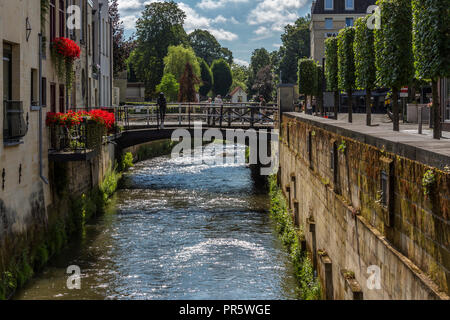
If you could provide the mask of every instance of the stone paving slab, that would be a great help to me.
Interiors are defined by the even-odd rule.
[[[392,124],[381,124],[378,126],[367,126],[357,122],[353,124],[340,120],[327,119],[301,113],[292,112],[290,113],[284,113],[283,115],[310,123],[310,124],[346,137],[372,145],[378,148],[383,148],[387,151],[410,159],[418,161],[430,166],[442,169],[450,165],[450,139],[447,138],[448,133],[444,134],[444,138],[440,140],[436,140],[431,137],[430,130],[423,130],[429,133],[420,135],[414,132],[411,125],[403,125],[400,132],[394,132],[392,129]],[[404,127],[407,131],[401,131]]]

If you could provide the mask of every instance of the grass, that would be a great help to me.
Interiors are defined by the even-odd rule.
[[[314,275],[314,271],[311,261],[306,252],[302,251],[300,240],[304,238],[303,230],[296,228],[290,213],[285,199],[276,181],[276,175],[269,176],[269,193],[271,202],[270,213],[272,219],[275,223],[276,229],[283,244],[289,253],[293,264],[294,270],[299,286],[299,295],[302,300],[316,300],[321,299],[321,290],[320,283]]]

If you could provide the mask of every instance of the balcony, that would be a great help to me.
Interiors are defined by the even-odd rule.
[[[13,146],[18,145],[23,143],[22,138],[27,134],[28,128],[28,112],[27,115],[27,121],[25,121],[23,113],[23,101],[9,101],[5,100],[4,105],[3,136],[5,146]]]

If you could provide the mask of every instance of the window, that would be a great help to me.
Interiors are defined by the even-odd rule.
[[[324,0],[325,4],[325,10],[333,10],[334,6],[333,4],[333,0]]]
[[[325,28],[328,29],[333,29],[333,18],[325,18]]]
[[[345,0],[345,4],[346,10],[354,10],[354,0]]]
[[[64,85],[60,85],[59,88],[59,112],[64,113],[65,111],[65,89]]]
[[[50,108],[51,112],[55,113],[56,111],[56,86],[53,82],[50,86]]]
[[[353,18],[346,18],[346,27],[352,27],[353,25]]]
[[[53,41],[56,37],[56,8],[55,1],[57,0],[50,0],[50,41]]]
[[[30,82],[31,80],[30,91],[30,100],[31,106],[36,106],[39,104],[38,97],[38,73],[36,69],[31,69],[31,77]]]
[[[11,45],[10,45],[3,43],[3,59],[2,57],[3,63],[3,100],[12,100],[12,49]]]
[[[60,37],[64,37],[65,35],[65,19],[66,21],[65,12],[65,4],[64,0],[60,0],[59,3],[59,35]]]
[[[43,76],[41,85],[42,97],[42,107],[46,107],[47,105],[47,81]]]

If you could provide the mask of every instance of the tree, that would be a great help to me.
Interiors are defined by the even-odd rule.
[[[352,123],[352,117],[353,101],[352,92],[355,86],[355,73],[354,50],[353,46],[355,31],[354,27],[346,27],[339,32],[338,37],[338,83],[339,89],[346,91],[348,96],[348,122]]]
[[[271,101],[272,99],[273,87],[274,87],[273,82],[273,76],[272,69],[271,65],[267,65],[258,71],[253,88],[258,94],[263,96],[266,101]]]
[[[310,32],[309,27],[311,19],[309,13],[306,17],[301,17],[292,25],[285,26],[284,34],[281,37],[283,54],[280,63],[280,68],[282,80],[283,83],[295,83],[297,79],[298,65],[299,59],[311,56],[310,55]]]
[[[323,99],[323,92],[324,88],[323,83],[323,68],[321,65],[317,64],[316,65],[317,77],[317,81],[316,90],[315,94],[318,107],[322,116],[324,116]]]
[[[164,65],[163,60],[168,51],[168,47],[172,45],[187,44],[187,36],[182,26],[187,15],[172,1],[168,2],[152,2],[146,6],[142,13],[142,17],[137,20],[136,27],[137,44],[133,54],[129,60],[136,75],[139,80],[145,82],[146,91],[148,95],[152,95],[157,84],[159,84],[163,75]]]
[[[355,36],[354,45],[356,86],[366,90],[366,125],[371,126],[371,91],[375,88],[376,76],[374,41],[374,31],[367,26],[370,16],[358,18],[355,24]]]
[[[441,111],[437,89],[438,85],[438,79],[443,78],[450,77],[450,7],[448,1],[412,0],[413,20],[413,50],[415,61],[416,78],[431,80],[432,84],[433,101],[433,122],[434,126],[433,135],[434,139],[440,139],[442,134],[441,115]]]
[[[199,92],[202,97],[206,97],[211,90],[213,85],[213,78],[212,73],[208,65],[204,59],[199,58],[200,62],[201,74],[201,78],[202,84],[199,90]]]
[[[261,48],[259,49],[255,49],[252,54],[251,60],[249,68],[250,71],[248,81],[248,88],[252,89],[255,82],[255,81],[258,71],[265,67],[271,63],[271,58],[269,53],[265,48]]]
[[[248,79],[249,74],[249,70],[248,67],[236,64],[232,64],[231,67],[233,82],[230,91],[234,90],[236,87],[240,87],[245,91],[247,92],[247,88],[248,89],[246,84]]]
[[[316,94],[317,90],[318,78],[317,67],[316,63],[313,59],[305,58],[301,58],[298,63],[298,81],[299,93],[305,95],[306,100],[308,100],[308,94],[312,100],[312,96]]]
[[[223,59],[218,59],[213,62],[211,69],[213,76],[213,91],[215,95],[219,94],[223,97],[227,95],[231,86],[233,81],[232,76],[231,70],[227,62]]]
[[[394,131],[399,131],[399,116],[398,93],[400,88],[412,82],[414,72],[412,46],[412,15],[411,0],[398,0],[394,1],[388,0],[379,0],[378,3],[381,13],[381,28],[375,31],[375,60],[377,72],[377,81],[380,86],[389,87],[392,89],[393,110],[393,127]],[[422,41],[429,41],[423,38]]]
[[[178,96],[178,102],[196,102],[197,98],[197,92],[196,87],[200,84],[200,80],[195,73],[191,64],[189,63],[190,62],[186,63],[184,72],[180,80],[180,88]]]
[[[191,66],[195,75],[200,78],[201,74],[200,65],[196,56],[192,48],[189,47],[187,48],[182,45],[177,46],[170,46],[168,49],[168,53],[164,60],[164,73],[172,73],[179,82],[182,75],[183,75],[186,67],[186,65],[188,62]]]
[[[325,68],[326,86],[328,91],[334,91],[334,109],[335,119],[337,120],[338,115],[339,99],[338,73],[338,54],[337,56],[338,48],[338,41],[336,37],[330,37],[325,40]]]
[[[191,33],[189,35],[189,42],[195,53],[198,57],[204,59],[208,65],[211,65],[213,61],[222,57],[221,46],[214,36],[209,32],[205,30],[196,29]]]
[[[174,75],[169,73],[166,73],[163,77],[160,84],[156,87],[156,91],[159,92],[164,92],[164,93],[166,97],[169,101],[176,101],[178,94],[180,86],[176,79]]]
[[[233,57],[233,53],[227,48],[222,47],[220,51],[220,57],[224,59],[229,65],[232,65],[234,60]]]
[[[111,17],[112,25],[113,51],[113,66],[114,76],[117,76],[119,72],[126,70],[127,66],[125,62],[128,58],[134,46],[134,41],[131,39],[127,41],[124,38],[124,28],[123,23],[120,18],[118,7],[118,0],[110,0],[109,9],[109,13]]]

